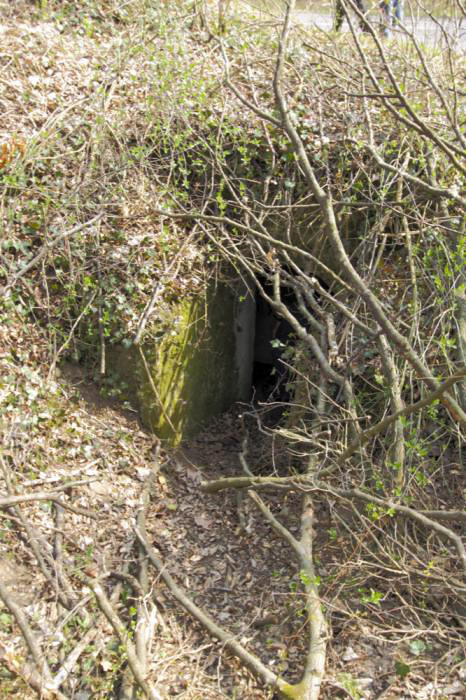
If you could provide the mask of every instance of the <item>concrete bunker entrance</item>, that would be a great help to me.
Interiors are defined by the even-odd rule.
[[[267,418],[267,423],[278,422],[282,414],[282,405],[289,401],[288,386],[290,377],[288,371],[289,351],[295,342],[291,326],[281,318],[263,296],[250,285],[233,279],[227,284],[217,284],[209,289],[205,295],[179,303],[170,323],[170,332],[166,331],[152,343],[147,343],[143,349],[145,364],[140,361],[133,348],[116,347],[113,356],[113,363],[120,378],[134,389],[131,397],[143,423],[148,426],[161,438],[174,445],[195,435],[213,418],[221,414],[237,402],[261,405]],[[293,313],[295,303],[293,291],[283,288],[282,299]],[[273,290],[267,280],[259,280],[266,295],[272,297]]]

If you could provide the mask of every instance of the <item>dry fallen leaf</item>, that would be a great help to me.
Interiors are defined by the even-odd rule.
[[[203,528],[208,529],[212,527],[212,521],[205,513],[195,514],[194,518],[195,524]]]
[[[110,671],[112,669],[113,665],[113,663],[109,660],[104,658],[100,661],[100,665],[103,671],[106,672]]]

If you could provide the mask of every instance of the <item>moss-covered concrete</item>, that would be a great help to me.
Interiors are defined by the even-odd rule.
[[[210,418],[220,414],[238,400],[248,400],[251,386],[254,316],[251,310],[251,298],[246,298],[243,290],[220,284],[211,285],[205,293],[194,299],[185,300],[174,306],[170,321],[164,323],[165,331],[159,340],[145,344],[141,348],[119,349],[113,356],[113,367],[130,388],[130,395],[137,405],[143,423],[152,429],[154,433],[171,444],[176,444],[199,431]]]

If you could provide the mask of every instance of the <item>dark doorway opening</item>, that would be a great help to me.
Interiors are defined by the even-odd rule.
[[[292,329],[289,323],[277,314],[262,296],[258,294],[256,301],[256,317],[252,385],[252,399],[254,403],[284,403],[290,399],[288,387],[289,373],[284,354],[289,354],[290,347],[294,342]]]

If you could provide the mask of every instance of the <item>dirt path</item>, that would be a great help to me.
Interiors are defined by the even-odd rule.
[[[164,472],[167,478],[167,488],[177,508],[165,511],[153,532],[169,568],[189,590],[195,601],[221,624],[238,636],[251,652],[290,682],[299,682],[306,653],[306,637],[300,576],[297,563],[287,545],[277,537],[251,501],[238,505],[236,494],[224,492],[214,495],[203,495],[199,490],[200,481],[241,474],[239,459],[243,426],[234,408],[211,424],[205,432],[168,456]],[[386,690],[397,650],[373,635],[363,634],[359,618],[347,619],[338,612],[338,585],[331,584],[326,590],[333,609],[329,616],[332,621],[332,641],[327,662],[327,670],[321,693],[321,700],[331,700],[347,697],[343,679],[352,678],[360,699],[373,700]],[[340,557],[339,542],[332,542],[329,536],[330,513],[326,501],[316,504],[318,532],[314,536],[321,574],[333,572],[337,582]],[[281,472],[282,455],[278,446],[273,447],[261,434],[254,431],[250,436],[251,450],[249,464],[255,473]],[[249,675],[241,670],[235,680],[224,673],[218,677],[219,697],[248,699],[275,698],[260,690]],[[296,536],[299,532],[300,497],[296,494],[285,496],[281,493],[268,493],[264,497],[275,516]],[[216,644],[222,667],[227,658]]]

